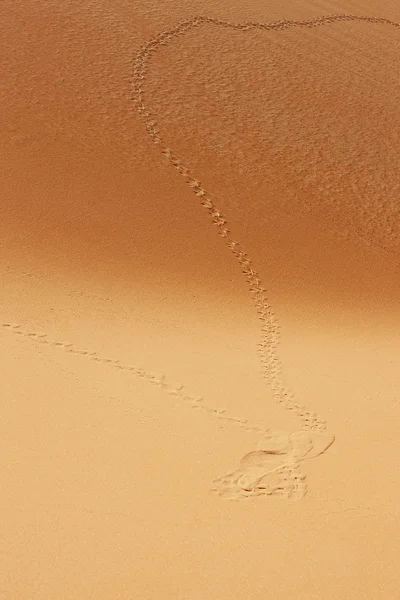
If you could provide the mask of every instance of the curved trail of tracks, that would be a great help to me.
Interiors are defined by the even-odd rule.
[[[288,20],[271,23],[251,23],[235,24],[208,17],[198,16],[183,21],[176,26],[160,33],[141,47],[134,58],[132,84],[132,99],[150,137],[170,164],[178,171],[208,214],[212,223],[239,265],[248,285],[261,324],[261,340],[258,346],[262,376],[270,388],[276,401],[285,409],[294,413],[301,423],[301,430],[291,434],[274,433],[267,428],[252,426],[244,419],[230,417],[225,410],[206,405],[203,398],[189,395],[183,388],[168,381],[164,375],[154,375],[136,366],[121,364],[119,360],[100,356],[93,352],[77,348],[72,344],[48,339],[46,334],[25,330],[19,325],[3,323],[3,327],[20,336],[28,338],[37,343],[47,344],[97,362],[130,372],[137,377],[142,378],[191,405],[228,424],[235,424],[261,435],[265,441],[265,449],[251,452],[242,459],[238,469],[215,480],[213,489],[223,496],[235,499],[266,495],[276,495],[286,498],[299,499],[306,493],[305,475],[299,469],[300,462],[323,453],[334,442],[334,436],[327,432],[326,422],[316,413],[297,403],[292,392],[285,385],[283,377],[283,366],[278,354],[279,330],[276,317],[269,303],[259,275],[239,242],[232,237],[227,220],[199,180],[185,163],[162,139],[158,126],[148,105],[145,86],[150,57],[161,48],[197,27],[211,25],[245,31],[257,29],[268,31],[282,30],[295,27],[314,27],[339,22],[357,21],[390,25],[400,29],[400,24],[384,18],[347,15],[331,15],[303,21]]]
[[[282,373],[283,367],[278,352],[279,332],[276,317],[267,299],[260,277],[240,243],[232,237],[226,218],[218,208],[210,195],[182,158],[177,155],[163,140],[157,123],[151,112],[146,95],[146,77],[151,56],[162,47],[185,35],[196,27],[211,25],[236,30],[247,31],[256,30],[274,31],[297,27],[307,27],[312,28],[333,23],[353,21],[386,24],[400,29],[400,25],[385,18],[337,14],[303,21],[295,20],[286,20],[269,23],[252,22],[236,24],[204,16],[195,16],[184,21],[169,30],[163,31],[141,47],[134,58],[132,85],[132,99],[150,137],[170,163],[181,175],[209,215],[213,224],[238,263],[245,277],[257,311],[261,325],[261,341],[258,348],[261,365],[261,373],[271,390],[275,399],[284,409],[294,412],[301,422],[302,431],[309,432],[309,439],[316,435],[331,441],[326,446],[333,442],[334,438],[326,433],[326,422],[316,413],[297,403],[292,392],[285,386]],[[231,493],[234,488],[237,496],[243,493],[257,494],[262,493],[277,493],[286,490],[285,496],[293,496],[293,490],[279,484],[275,488],[260,484],[263,478],[254,480],[248,489],[240,483],[243,473],[236,472],[218,480],[220,486],[228,486]],[[286,459],[286,482],[295,482],[295,495],[302,495],[305,490],[304,486],[299,487],[299,481],[303,478],[296,476],[299,459],[288,451]],[[264,478],[273,471],[264,470]],[[280,463],[278,470],[282,467]]]

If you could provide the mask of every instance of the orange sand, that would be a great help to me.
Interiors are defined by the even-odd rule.
[[[393,600],[399,597],[398,554],[400,485],[398,463],[400,343],[399,88],[400,9],[396,1],[262,2],[152,1],[3,1],[0,23],[1,112],[0,171],[1,206],[0,325],[3,371],[1,395],[2,459],[0,600],[185,600],[334,600]]]

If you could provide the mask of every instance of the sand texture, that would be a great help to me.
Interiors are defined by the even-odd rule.
[[[400,597],[399,557],[400,449],[400,80],[397,67],[400,48],[400,7],[396,1],[221,1],[87,0],[4,2],[0,19],[1,121],[0,156],[0,334],[2,351],[0,600],[268,600],[393,600]]]

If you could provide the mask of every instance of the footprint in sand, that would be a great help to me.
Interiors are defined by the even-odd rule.
[[[302,460],[313,458],[324,452],[334,442],[334,436],[327,433],[300,431],[293,434],[273,434],[266,444],[266,449],[251,452],[242,458],[238,469],[226,475],[215,480],[212,489],[222,497],[235,500],[262,495],[267,496],[276,495],[284,498],[299,499],[305,495],[307,491],[304,474],[300,471],[299,464]]]

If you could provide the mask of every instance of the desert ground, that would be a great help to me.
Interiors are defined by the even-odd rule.
[[[0,294],[1,387],[0,600],[400,600],[399,553],[400,507],[400,85],[398,62],[400,47],[400,6],[397,0],[241,0],[79,0],[3,0],[0,21]]]

